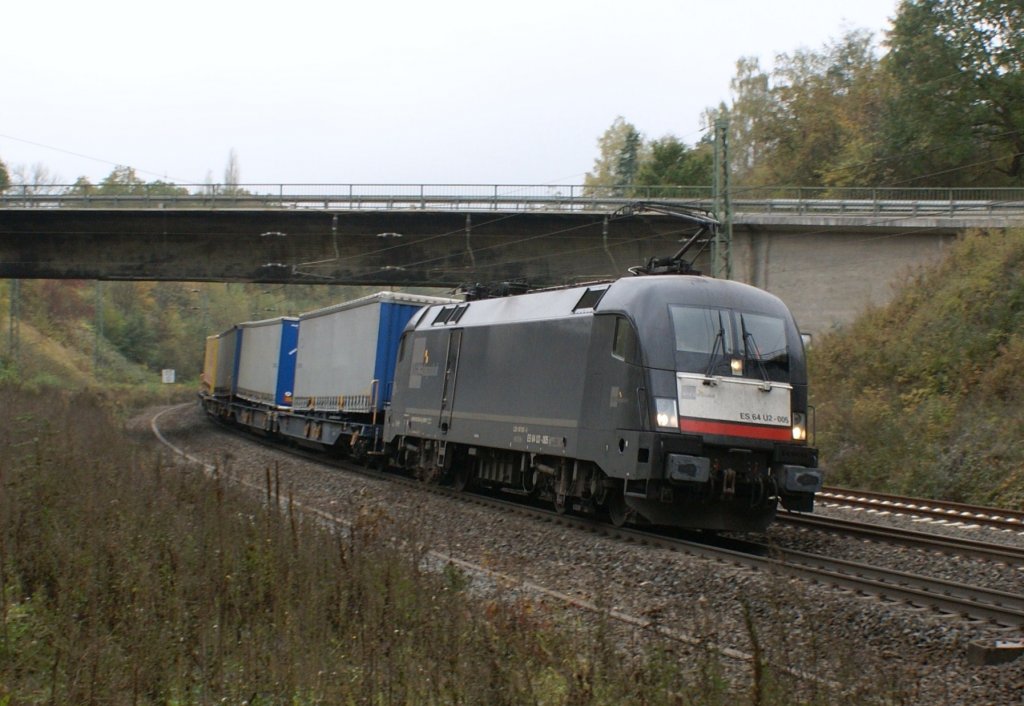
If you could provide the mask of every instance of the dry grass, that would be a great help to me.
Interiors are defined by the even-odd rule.
[[[1019,371],[1024,359],[1024,230],[972,234],[952,247],[945,261],[913,277],[890,305],[866,313],[847,329],[817,341],[810,355],[811,388],[817,410],[818,438],[830,483],[1008,507],[1024,507],[1024,448],[1017,441],[1024,432],[1024,416],[1020,412],[1024,389]]]
[[[712,651],[695,665],[667,651],[652,649],[641,659],[624,659],[609,625],[569,631],[545,610],[529,602],[484,600],[468,588],[467,578],[459,570],[429,571],[416,541],[395,543],[393,520],[367,510],[347,533],[331,531],[289,509],[287,499],[274,500],[268,477],[268,505],[239,495],[218,479],[170,467],[126,444],[105,406],[92,396],[31,395],[6,385],[0,393],[0,627],[0,704],[209,704],[656,704],[825,703],[824,697],[793,699],[760,661],[755,671],[764,687],[731,686]]]

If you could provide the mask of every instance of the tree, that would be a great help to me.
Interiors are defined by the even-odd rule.
[[[10,182],[21,187],[21,192],[28,194],[51,194],[61,191],[57,187],[61,180],[59,176],[53,173],[42,163],[35,163],[30,167],[23,165],[15,165],[9,174]]]
[[[134,168],[119,165],[106,177],[102,181],[98,187],[93,187],[87,178],[81,177],[75,184],[73,190],[77,193],[101,196],[130,196],[165,197],[188,196],[188,189],[159,180],[147,183],[137,176]]]
[[[831,186],[889,185],[895,182],[894,169],[903,162],[900,156],[889,151],[885,138],[891,101],[895,90],[890,77],[880,62],[864,62],[856,80],[852,82],[836,116],[842,138],[838,150],[821,172],[824,184]]]
[[[712,146],[706,143],[692,149],[674,136],[668,135],[646,145],[643,151],[644,157],[638,169],[635,181],[636,185],[653,186],[707,186],[712,182],[713,162]],[[673,196],[678,190],[667,189],[665,193],[647,192],[650,196]]]
[[[642,157],[643,137],[635,127],[619,115],[598,140],[599,156],[595,161],[593,171],[586,174],[584,184],[588,187],[612,187],[613,193],[622,193],[622,187],[634,184]]]
[[[236,151],[232,148],[229,152],[228,160],[224,172],[224,192],[230,194],[237,193],[240,180],[240,167]]]
[[[712,127],[718,118],[727,118],[729,123],[730,163],[733,184],[747,183],[756,166],[761,163],[765,145],[760,118],[768,113],[772,100],[769,84],[769,75],[762,70],[757,57],[744,57],[737,60],[736,75],[731,81],[730,86],[733,96],[732,106],[721,105],[717,110],[705,112],[705,124]]]
[[[145,193],[146,184],[136,174],[133,167],[119,165],[99,184],[98,193],[102,195],[141,195]]]
[[[825,185],[837,155],[842,154],[856,132],[856,126],[846,117],[858,109],[860,86],[870,81],[876,64],[870,33],[858,29],[827,45],[822,51],[800,50],[792,54],[781,54],[776,61],[768,108],[754,132],[761,140],[761,158],[755,170],[758,182],[802,186]]]
[[[705,112],[708,125],[721,116],[729,119],[730,164],[733,185],[785,185],[808,186],[843,185],[861,177],[860,163],[873,164],[877,147],[877,109],[886,84],[878,81],[879,67],[871,33],[855,29],[817,51],[803,50],[777,56],[774,69],[769,73],[761,69],[759,61],[752,57],[741,58],[737,63],[736,74],[731,83],[733,98],[730,105]]]
[[[897,89],[889,115],[889,148],[903,155],[901,175],[917,184],[1024,184],[1024,6],[1005,0],[902,0],[888,38],[890,49],[885,66]]]
[[[70,192],[75,195],[86,195],[92,192],[95,188],[95,187],[86,176],[80,176],[72,186]]]
[[[4,191],[11,183],[10,177],[6,166],[4,162],[0,159],[0,192]]]
[[[229,152],[228,160],[225,168],[223,185],[216,191],[218,195],[237,198],[252,195],[249,191],[239,186],[241,177],[239,161],[236,152],[233,147]],[[210,187],[211,192],[215,190],[214,187]],[[208,174],[208,183],[211,178]]]

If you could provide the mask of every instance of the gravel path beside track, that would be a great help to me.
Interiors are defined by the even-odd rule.
[[[865,694],[900,683],[904,703],[941,704],[1024,704],[1024,659],[998,666],[968,666],[966,648],[971,640],[1021,637],[988,626],[771,575],[651,547],[627,544],[597,535],[425,493],[418,493],[381,481],[302,460],[220,429],[207,420],[197,405],[187,405],[162,415],[159,426],[169,441],[231,476],[265,488],[267,473],[281,477],[281,490],[306,504],[350,519],[368,511],[392,522],[391,530],[437,552],[604,606],[655,621],[659,627],[689,635],[720,648],[749,654],[753,649],[743,610],[747,605],[758,639],[770,658],[826,679],[854,685]],[[849,540],[836,535],[775,526],[766,535],[768,540],[789,548],[828,554],[1016,592],[1024,591],[1024,573],[1019,569],[961,557],[946,557],[899,547]],[[925,523],[876,513],[872,521],[901,523],[919,531],[960,533],[973,539],[1024,544],[1022,535]],[[150,410],[129,423],[129,429],[138,439],[154,440],[148,424],[156,411]],[[502,597],[535,599],[527,586],[502,583],[493,587]],[[653,637],[652,631],[636,629],[623,634],[623,647],[637,649]],[[865,512],[819,507],[819,511],[866,522]],[[691,665],[702,657],[699,649],[676,647],[682,661]],[[808,684],[808,694],[822,687]]]

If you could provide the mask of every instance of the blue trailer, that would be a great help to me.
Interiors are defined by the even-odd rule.
[[[290,409],[292,404],[299,320],[295,317],[280,317],[272,319],[238,324],[239,334],[238,351],[236,357],[235,387],[229,413],[240,423],[258,430],[276,433],[278,412]]]
[[[380,292],[369,296],[303,314],[299,318],[293,396],[290,410],[279,413],[277,418],[280,433],[300,441],[319,446],[334,447],[341,443],[359,449],[378,436],[384,410],[390,402],[393,384],[395,362],[402,332],[410,319],[427,306],[452,302],[457,300],[392,292]]]

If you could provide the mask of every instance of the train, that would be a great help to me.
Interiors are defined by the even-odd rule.
[[[747,284],[675,270],[664,274],[639,273],[610,281],[493,297],[444,298],[385,292],[297,316],[241,323],[207,339],[200,395],[202,408],[214,418],[290,443],[412,474],[426,481],[508,493],[614,523],[716,531],[763,531],[781,508],[808,513],[823,482],[817,452],[808,437],[811,425],[804,344],[792,315],[780,298]]]

